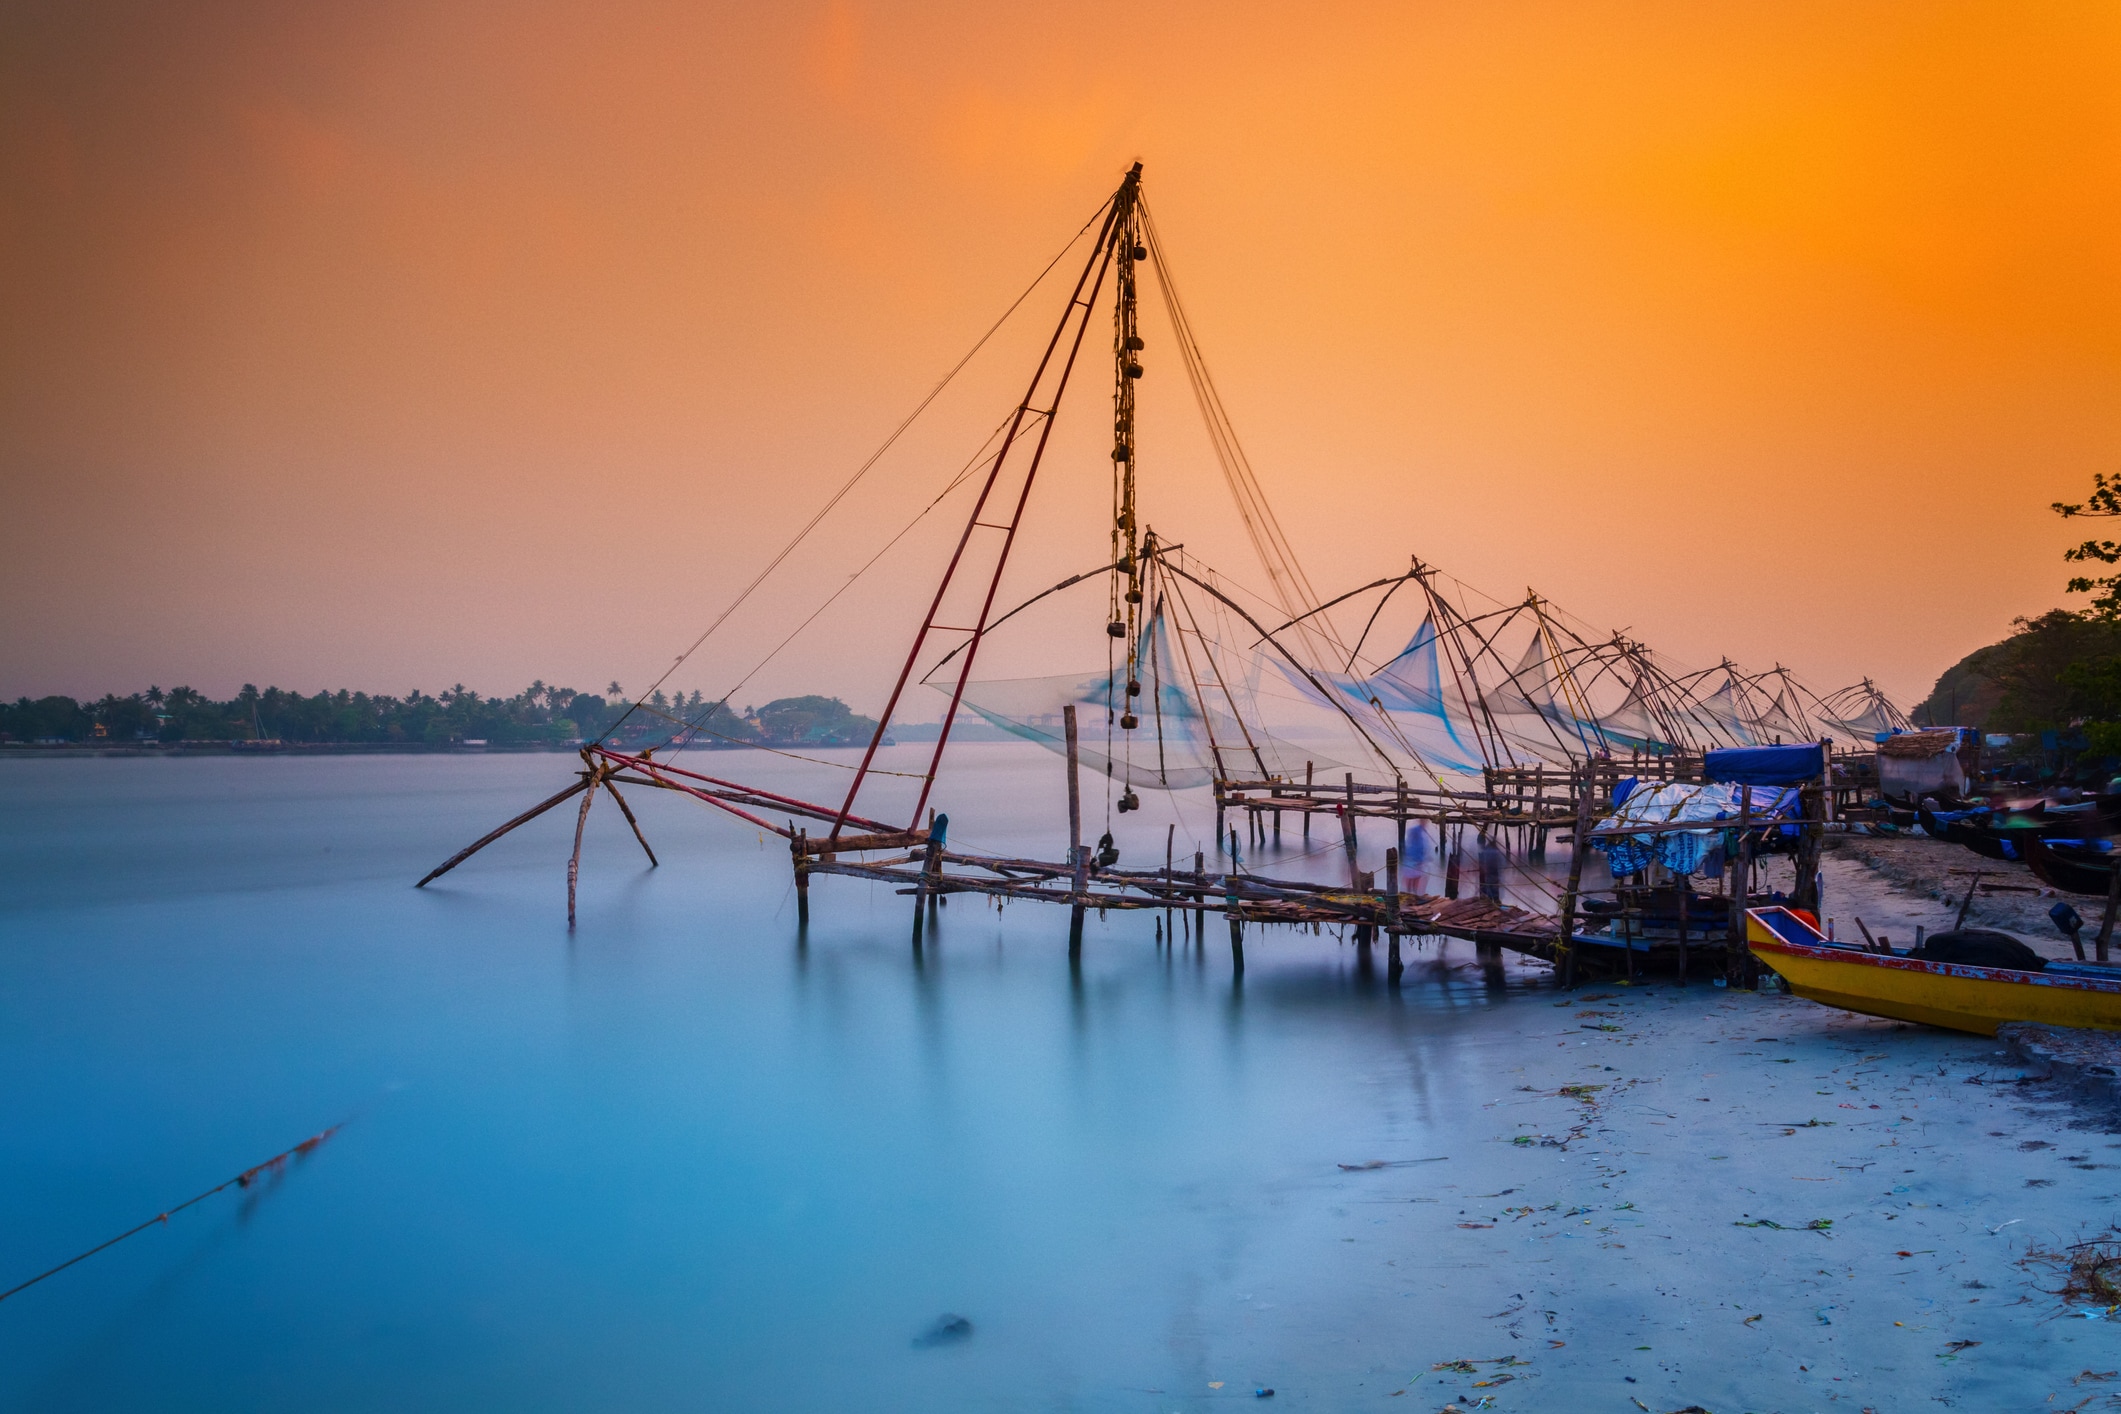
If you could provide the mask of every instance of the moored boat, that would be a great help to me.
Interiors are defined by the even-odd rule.
[[[1783,907],[1748,910],[1747,928],[1750,950],[1785,980],[1793,994],[1846,1010],[1990,1036],[2006,1022],[2026,1021],[2066,1027],[2121,1030],[2121,968],[2052,961],[2039,971],[1935,961],[1905,954],[1877,953],[1830,941],[1805,919]]]
[[[2089,896],[2103,896],[2109,891],[2113,865],[2110,841],[2034,838],[2024,841],[2024,860],[2035,876],[2051,887],[2067,893]]]

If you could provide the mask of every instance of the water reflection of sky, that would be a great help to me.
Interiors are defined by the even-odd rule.
[[[42,1268],[341,1118],[349,1128],[278,1181],[204,1205],[0,1307],[0,1385],[11,1405],[46,1408],[224,1408],[249,1404],[746,1408],[1125,1407],[1125,1390],[1273,1380],[1320,1363],[1316,1328],[1376,1281],[1289,1256],[1344,1161],[1418,1156],[1446,1141],[1454,1108],[1479,1087],[1487,1048],[1455,1040],[1523,983],[1458,952],[1417,951],[1397,992],[1332,937],[1254,936],[1240,987],[1218,922],[1200,947],[1158,948],[1150,914],[1093,921],[1080,974],[1068,972],[1061,912],[957,899],[912,955],[909,905],[880,887],[822,879],[807,939],[796,933],[786,857],[776,841],[661,797],[640,812],[667,865],[649,872],[609,806],[591,817],[580,929],[563,927],[564,819],[542,820],[424,893],[407,887],[428,864],[564,778],[566,757],[8,762],[0,960],[9,1023],[0,1037],[10,1107],[0,1236],[9,1274]],[[959,841],[1015,851],[1057,846],[1061,781],[1045,754],[1001,745],[944,791]],[[1130,864],[1163,851],[1152,810],[1116,820]],[[916,1349],[914,1339],[946,1311],[974,1321],[971,1339]],[[1213,807],[1194,801],[1178,839],[1206,841]],[[1344,869],[1333,852],[1282,863]]]

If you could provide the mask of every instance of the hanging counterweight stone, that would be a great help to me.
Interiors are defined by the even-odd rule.
[[[1115,620],[1109,623],[1107,630],[1108,634],[1115,638],[1126,638],[1126,626],[1124,622]]]
[[[1130,335],[1124,340],[1124,345],[1128,350],[1139,351],[1145,348],[1145,341],[1138,335]]]
[[[1130,449],[1123,445],[1114,447],[1110,458],[1116,462],[1125,462],[1131,457]]]
[[[1120,716],[1119,723],[1122,730],[1132,731],[1138,728],[1140,719],[1131,712]]]
[[[1145,246],[1138,244],[1132,248],[1132,259],[1139,260],[1148,258],[1148,251]]]
[[[1125,595],[1125,602],[1130,604],[1139,605],[1142,601],[1142,593],[1137,589],[1129,589]]]
[[[1137,680],[1129,680],[1126,685],[1126,694],[1130,697],[1135,697],[1140,695],[1141,691],[1141,683]]]
[[[1142,378],[1144,370],[1141,365],[1130,361],[1124,368],[1125,377],[1137,379]]]

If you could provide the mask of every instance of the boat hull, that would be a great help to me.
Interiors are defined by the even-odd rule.
[[[2016,1020],[2083,1029],[2121,1030],[2121,977],[2096,977],[1969,966],[1874,954],[1831,943],[1781,908],[1748,912],[1748,942],[1755,954],[1785,980],[1793,994],[1844,1010],[1990,1036],[2002,1025]]]

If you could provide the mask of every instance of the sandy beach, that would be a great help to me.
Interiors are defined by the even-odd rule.
[[[1472,1268],[1488,1272],[1491,1304],[1396,1386],[1420,1408],[1727,1410],[2081,1409],[2121,1406],[2121,1333],[2083,1292],[2065,1300],[2067,1250],[2110,1231],[2121,1139],[2111,1118],[2028,1077],[1996,1041],[1848,1014],[1789,996],[1659,984],[1555,993],[1540,1032],[1521,1034],[1516,1088],[1487,1100],[1493,1143],[1464,1161],[1345,1173],[1349,1202],[1400,1203],[1411,1241],[1464,1286]],[[1964,851],[1918,841],[1828,854],[1828,911],[1911,941],[1913,926],[1946,927],[1956,906],[1897,885],[1867,855],[1912,884],[1979,862]],[[2032,894],[1978,901],[1970,919],[2005,927],[2051,902]],[[2015,927],[2047,955],[2067,955],[2066,940]]]

